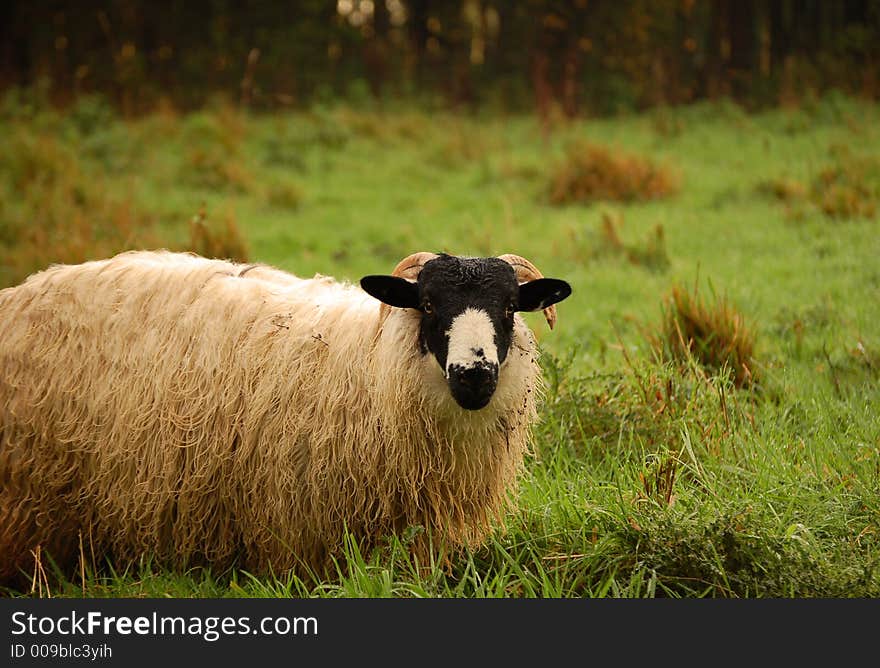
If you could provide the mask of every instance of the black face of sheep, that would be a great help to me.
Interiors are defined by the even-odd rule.
[[[443,371],[453,398],[463,409],[478,410],[488,405],[497,386],[499,369],[507,357],[513,336],[514,312],[546,309],[570,295],[572,289],[565,281],[542,277],[520,284],[515,269],[508,260],[497,258],[463,258],[443,254],[436,256],[420,265],[416,280],[412,281],[399,275],[383,276],[366,276],[361,281],[362,288],[372,296],[393,307],[416,309],[421,312],[420,343],[423,354],[432,354]]]

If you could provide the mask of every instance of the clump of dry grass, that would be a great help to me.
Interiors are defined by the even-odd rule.
[[[229,105],[221,104],[208,111],[197,112],[187,117],[184,129],[184,137],[187,143],[196,146],[212,145],[216,144],[227,153],[237,154],[240,150],[247,133],[246,119],[239,110]]]
[[[845,155],[841,159],[821,170],[814,180],[811,189],[811,197],[815,205],[828,217],[837,219],[868,218],[875,216],[880,200],[880,161],[875,157],[856,157]]]
[[[632,264],[656,271],[662,271],[669,267],[670,261],[666,246],[664,227],[658,223],[651,230],[642,242],[628,245],[626,249],[626,257]]]
[[[240,193],[250,192],[253,182],[251,176],[232,155],[223,152],[214,147],[208,148],[193,148],[187,151],[185,159],[180,172],[181,179],[186,183],[194,187],[212,190],[222,190]]]
[[[623,213],[605,211],[602,215],[598,229],[582,235],[576,230],[572,230],[572,248],[578,260],[586,260],[604,257],[622,257],[632,264],[653,271],[662,271],[669,267],[670,261],[666,246],[664,229],[660,223],[655,226],[641,242],[625,242],[620,233],[624,223]]]
[[[784,177],[780,177],[761,182],[758,187],[759,192],[772,198],[784,203],[789,204],[801,201],[808,195],[808,188],[802,182],[792,178]]]
[[[190,233],[188,246],[181,250],[188,250],[204,257],[231,260],[238,262],[248,262],[250,253],[247,244],[232,215],[227,215],[220,224],[213,224],[208,221],[204,205],[190,221]]]
[[[880,373],[880,348],[874,345],[866,344],[861,338],[855,342],[850,351],[850,355],[865,368],[875,374]]]
[[[759,184],[759,191],[785,204],[788,217],[801,218],[808,209],[816,209],[829,218],[839,220],[874,217],[880,206],[880,159],[873,156],[853,156],[847,147],[831,149],[832,161],[818,172],[808,185],[797,180],[785,177],[769,180]]]
[[[300,190],[293,182],[285,180],[279,179],[268,182],[266,186],[264,193],[266,203],[273,207],[281,209],[294,210],[300,207],[302,199],[302,194]]]
[[[0,171],[17,190],[24,191],[37,187],[51,187],[63,182],[69,183],[80,174],[81,169],[77,155],[70,149],[51,135],[37,133],[21,127],[13,127],[7,138],[7,142],[0,165]]]
[[[605,147],[587,143],[576,143],[569,148],[566,158],[558,165],[552,174],[548,188],[548,198],[551,204],[586,203],[601,201],[631,202],[665,198],[676,193],[679,188],[679,180],[669,167],[659,165],[648,159],[637,155],[614,152]]]
[[[383,142],[391,138],[391,128],[388,122],[377,113],[365,111],[358,111],[345,107],[337,110],[333,116],[334,120],[353,135],[367,139]]]
[[[728,375],[736,387],[748,387],[757,381],[757,373],[755,353],[756,331],[739,311],[723,296],[704,300],[696,287],[692,292],[676,284],[663,302],[663,314],[659,332],[655,333],[647,332],[646,336],[657,358],[687,364],[694,362],[710,373]]]
[[[675,486],[680,466],[678,459],[668,452],[665,456],[651,460],[643,471],[638,474],[642,487],[638,494],[637,499],[651,500],[663,506],[671,506],[675,503],[676,497],[674,493]]]
[[[436,124],[436,119],[432,119],[420,113],[404,112],[389,114],[360,110],[345,107],[336,110],[332,116],[332,121],[352,134],[361,138],[383,143],[395,141],[408,141],[421,140],[429,134],[432,126]]]
[[[496,148],[487,136],[462,123],[449,121],[445,123],[444,128],[439,140],[428,144],[427,162],[436,167],[446,169],[456,169],[471,165],[478,165],[486,176],[489,169],[489,162],[488,157],[494,153]]]

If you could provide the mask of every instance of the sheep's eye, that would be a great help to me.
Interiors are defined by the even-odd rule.
[[[431,315],[435,312],[433,306],[429,300],[425,300],[422,305],[423,312],[427,315]]]
[[[513,317],[515,310],[514,306],[513,304],[509,304],[506,309],[505,311],[505,315],[508,319]]]

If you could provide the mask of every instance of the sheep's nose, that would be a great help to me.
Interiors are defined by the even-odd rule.
[[[466,367],[451,364],[448,376],[450,390],[454,398],[461,407],[471,410],[477,410],[486,406],[489,402],[496,388],[498,376],[498,365],[489,363],[484,363]]]
[[[493,382],[494,375],[490,369],[486,367],[481,367],[475,366],[463,370],[459,372],[458,377],[459,382],[468,388],[475,389]]]

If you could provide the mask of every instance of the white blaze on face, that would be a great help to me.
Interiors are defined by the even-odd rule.
[[[498,365],[498,356],[495,341],[495,329],[487,313],[482,310],[469,308],[453,319],[451,326],[446,333],[448,340],[448,349],[445,372],[448,378],[451,367],[456,366],[470,368],[478,364],[488,364]]]

